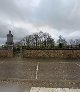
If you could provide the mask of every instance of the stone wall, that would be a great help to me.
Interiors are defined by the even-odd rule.
[[[11,57],[13,57],[13,51],[11,50],[0,50],[0,58]]]
[[[29,58],[27,57],[34,58],[41,58],[39,57],[46,58],[80,58],[80,50],[24,50],[22,53],[22,57],[25,58]]]

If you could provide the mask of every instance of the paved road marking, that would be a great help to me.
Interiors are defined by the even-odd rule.
[[[37,78],[39,67],[37,63],[36,74],[36,79],[38,79],[38,76]]]
[[[80,64],[75,63],[77,64],[76,65],[80,67]]]
[[[63,88],[51,88],[39,87],[32,87],[30,91],[31,92],[80,92],[80,89],[75,89]]]

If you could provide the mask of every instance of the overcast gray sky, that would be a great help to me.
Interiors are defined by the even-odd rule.
[[[13,31],[12,32],[14,36],[14,40],[18,40],[24,37],[28,34],[30,34],[34,32],[37,32],[41,30],[44,32],[46,32],[50,33],[53,37],[53,38],[57,39],[59,35],[61,35],[66,38],[80,38],[80,0],[0,0],[0,44],[3,44],[6,40],[6,34],[8,33],[9,29]]]

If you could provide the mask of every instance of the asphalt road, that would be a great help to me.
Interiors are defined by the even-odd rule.
[[[75,88],[80,88],[80,62],[79,58],[77,61],[76,59],[74,60],[66,59],[68,60],[64,59],[23,59],[25,60],[19,59],[0,59],[0,81],[3,82],[7,81],[9,82],[13,82],[17,83],[17,82],[21,84],[23,83],[25,85],[31,87],[39,86],[40,87],[50,87],[65,88],[63,87],[68,88],[66,87],[70,88],[74,87]]]

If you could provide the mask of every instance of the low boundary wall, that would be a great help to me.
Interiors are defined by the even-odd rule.
[[[23,50],[22,53],[22,57],[25,58],[80,58],[80,50]]]
[[[13,57],[13,51],[11,50],[0,50],[0,58],[11,57]]]

